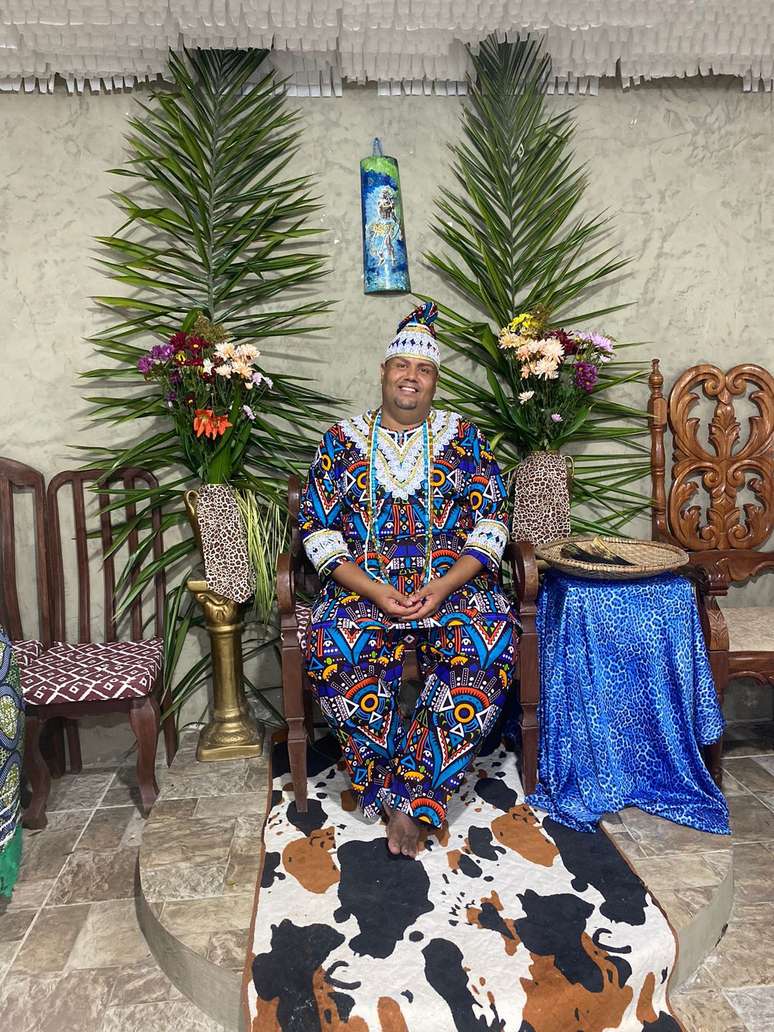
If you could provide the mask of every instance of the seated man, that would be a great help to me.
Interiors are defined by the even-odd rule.
[[[515,615],[498,586],[499,567],[507,537],[506,495],[494,454],[475,425],[455,413],[431,408],[441,360],[434,330],[435,306],[428,304],[404,320],[385,352],[381,369],[382,407],[336,424],[325,433],[312,465],[301,503],[299,523],[306,551],[324,583],[314,604],[304,652],[307,670],[324,716],[338,737],[359,804],[367,817],[385,816],[389,851],[416,857],[421,823],[439,828],[445,820],[447,803],[499,714],[509,688],[516,644]],[[415,636],[424,684],[410,723],[403,723],[397,704],[405,635]]]

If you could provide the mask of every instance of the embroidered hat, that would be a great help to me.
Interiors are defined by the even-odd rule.
[[[434,324],[438,314],[437,307],[432,302],[428,302],[418,307],[408,316],[399,323],[396,336],[386,347],[383,360],[386,362],[395,357],[406,356],[425,359],[433,363],[437,369],[440,369],[441,360],[439,347],[436,341],[436,332]]]

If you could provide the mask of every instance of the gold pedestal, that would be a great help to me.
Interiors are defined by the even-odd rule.
[[[242,659],[241,638],[243,626],[240,605],[210,590],[207,581],[193,578],[187,581],[187,586],[202,608],[210,640],[213,670],[213,718],[200,734],[197,750],[197,760],[212,761],[259,756],[263,751],[263,727],[256,725],[249,714],[242,684]]]

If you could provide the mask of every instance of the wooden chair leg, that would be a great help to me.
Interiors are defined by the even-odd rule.
[[[723,779],[722,758],[722,751],[723,741],[722,737],[715,742],[705,747],[704,752],[705,763],[714,781],[718,787],[722,788]]]
[[[724,649],[716,649],[710,648],[708,654],[717,696],[721,707],[723,706],[726,688],[729,680],[728,667],[728,651]],[[723,746],[723,739],[722,735],[717,742],[705,747],[704,754],[705,763],[716,785],[722,788],[723,778],[722,758]]]
[[[52,778],[57,780],[63,776],[66,770],[66,756],[64,735],[65,731],[65,721],[61,718],[54,718],[44,722],[40,730],[39,743],[39,751],[45,761]]]
[[[307,738],[310,742],[314,741],[314,701],[312,693],[307,684],[304,684],[303,696],[304,710],[304,721]]]
[[[159,703],[153,694],[132,701],[129,712],[129,720],[137,742],[138,749],[137,776],[142,806],[147,817],[158,795],[159,791],[155,776],[155,762],[160,722],[160,712]]]
[[[32,829],[45,828],[47,824],[46,807],[51,785],[51,778],[49,770],[40,750],[40,737],[44,722],[37,714],[28,711],[26,718],[24,766],[24,771],[30,782],[32,797],[30,802],[23,814],[22,823],[24,827]]]
[[[520,722],[522,755],[522,777],[524,790],[527,795],[534,791],[537,783],[539,732],[537,713],[540,689],[538,647],[537,633],[534,629],[534,607],[525,615],[526,606],[522,611],[523,631],[519,641],[518,675],[521,712]]]
[[[306,718],[303,687],[303,675],[300,650],[296,641],[288,642],[289,634],[283,635],[282,661],[283,703],[285,718],[288,725],[288,737],[287,742],[289,761],[297,811],[305,814],[308,808],[307,785],[307,745]]]
[[[70,719],[65,719],[64,723],[69,757],[69,768],[71,773],[80,773],[82,770],[82,758],[80,745],[79,730],[77,721]]]
[[[178,736],[175,713],[169,713],[163,722],[162,727],[164,735],[166,762],[168,767],[170,767],[178,749]],[[172,704],[171,692],[168,688],[162,696],[161,705],[162,712],[168,710]]]

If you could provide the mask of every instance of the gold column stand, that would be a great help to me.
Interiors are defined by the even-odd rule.
[[[213,677],[213,717],[207,726],[201,731],[197,748],[197,759],[206,762],[260,756],[263,751],[264,729],[255,723],[249,713],[242,683],[242,605],[210,590],[206,579],[190,577],[186,585],[201,606],[210,640]],[[188,517],[201,553],[201,539],[197,520],[198,492],[190,490],[185,492],[184,499]]]
[[[242,632],[241,605],[209,590],[207,580],[192,578],[187,581],[187,586],[203,610],[206,628],[210,638],[213,672],[213,715],[208,725],[201,731],[197,748],[197,759],[204,762],[259,756],[263,751],[263,727],[256,724],[249,714],[242,684]]]

